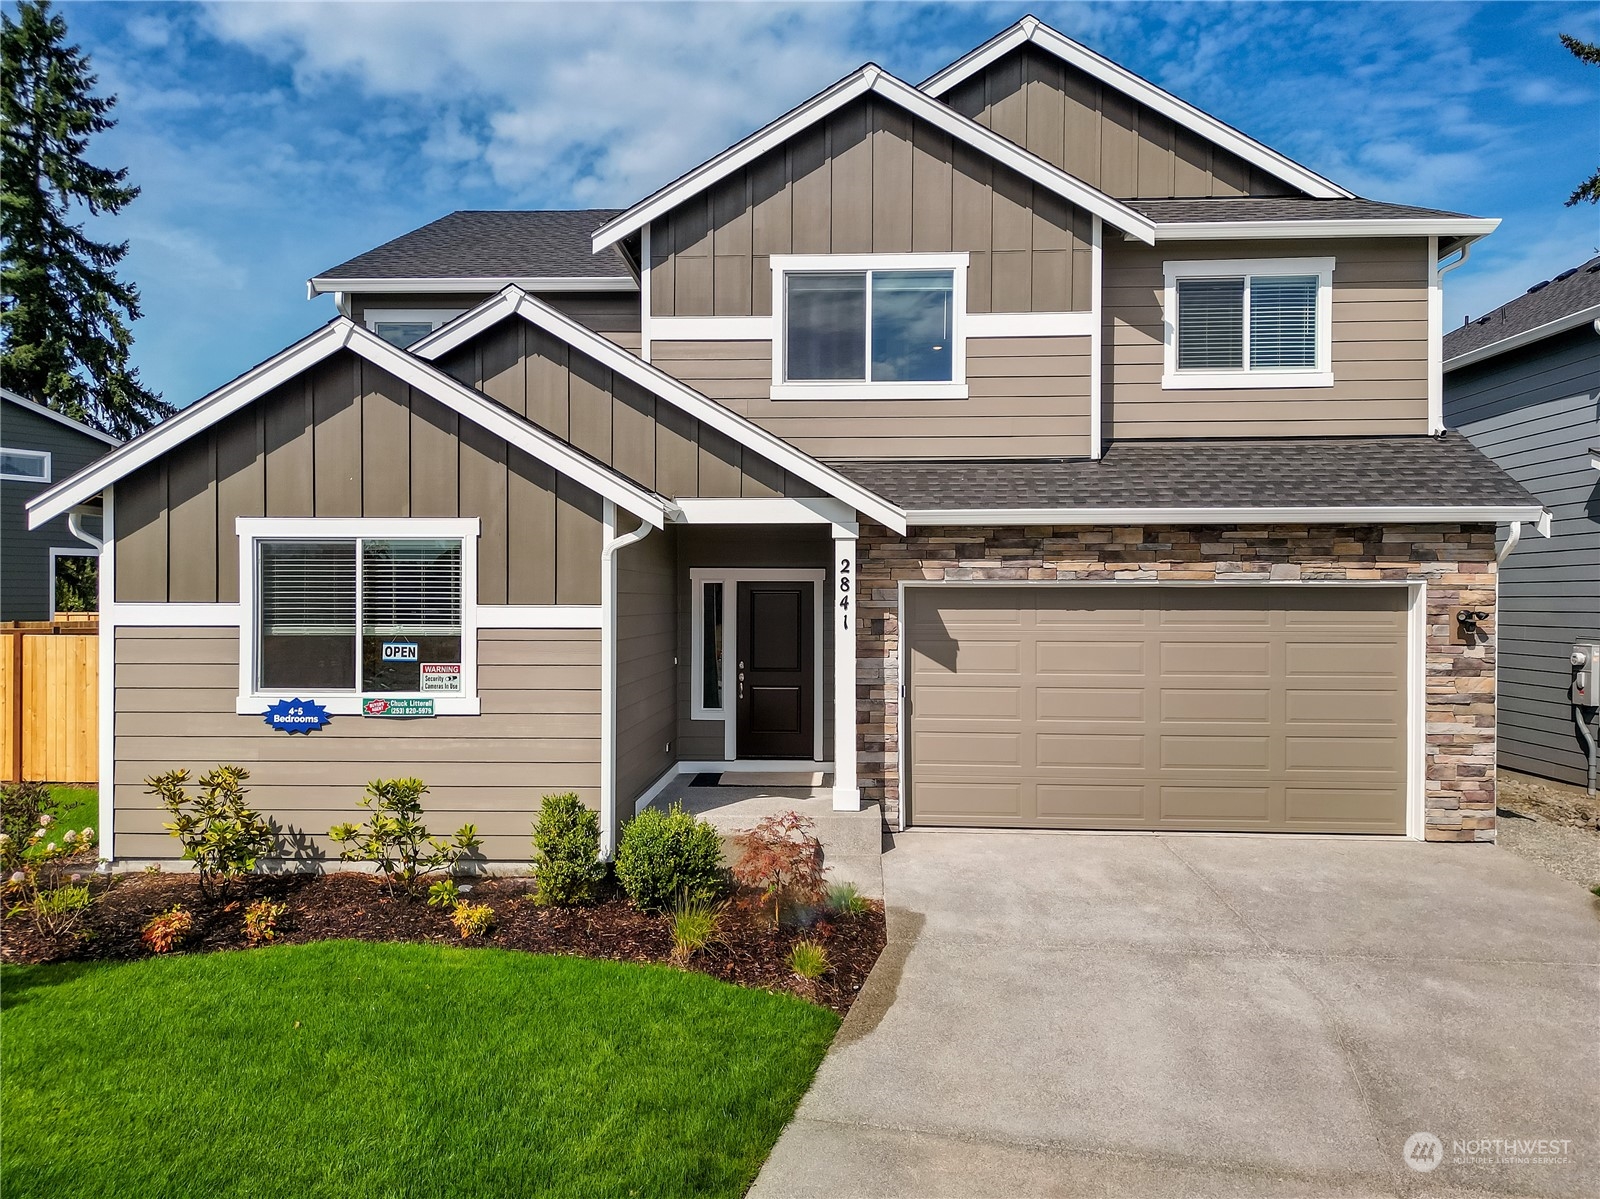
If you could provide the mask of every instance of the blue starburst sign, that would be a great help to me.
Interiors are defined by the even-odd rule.
[[[315,702],[296,698],[279,701],[266,708],[263,717],[265,723],[271,728],[291,734],[308,734],[323,727],[330,722],[331,717],[325,707]]]

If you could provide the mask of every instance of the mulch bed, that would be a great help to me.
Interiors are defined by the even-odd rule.
[[[249,878],[234,894],[217,901],[203,897],[191,875],[124,875],[96,884],[97,900],[83,927],[89,936],[60,940],[40,936],[26,914],[4,919],[0,959],[14,964],[72,960],[127,960],[151,956],[139,936],[148,919],[180,902],[195,914],[196,930],[182,952],[206,952],[247,948],[242,915],[249,901],[265,896],[289,905],[274,944],[294,944],[335,938],[472,945],[636,963],[672,964],[672,935],[668,917],[639,912],[618,895],[585,909],[544,908],[533,901],[531,880],[520,878],[477,879],[466,899],[493,907],[497,926],[486,936],[463,943],[444,910],[403,894],[391,896],[374,876],[354,873]],[[857,914],[828,916],[808,928],[776,927],[753,894],[736,894],[727,904],[718,942],[681,965],[734,984],[795,994],[845,1014],[886,943],[881,904]],[[786,967],[791,944],[808,936],[825,944],[831,969],[815,983],[799,979]]]

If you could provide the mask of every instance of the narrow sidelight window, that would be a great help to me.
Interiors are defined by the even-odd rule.
[[[723,644],[723,582],[707,582],[702,585],[702,619],[701,706],[708,710],[722,710]]]

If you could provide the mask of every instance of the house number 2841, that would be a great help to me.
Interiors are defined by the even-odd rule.
[[[851,581],[850,576],[851,564],[850,559],[841,559],[838,580],[839,601],[838,605],[841,610],[841,628],[850,629],[849,616]]]

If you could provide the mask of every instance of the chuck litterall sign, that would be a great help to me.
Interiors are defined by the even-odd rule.
[[[322,704],[297,698],[278,701],[266,708],[263,714],[264,723],[271,728],[291,734],[299,733],[306,734],[321,729],[330,722],[331,716]]]
[[[367,717],[431,717],[435,715],[433,698],[399,697],[390,698],[378,697],[370,697],[363,700],[362,714]]]

